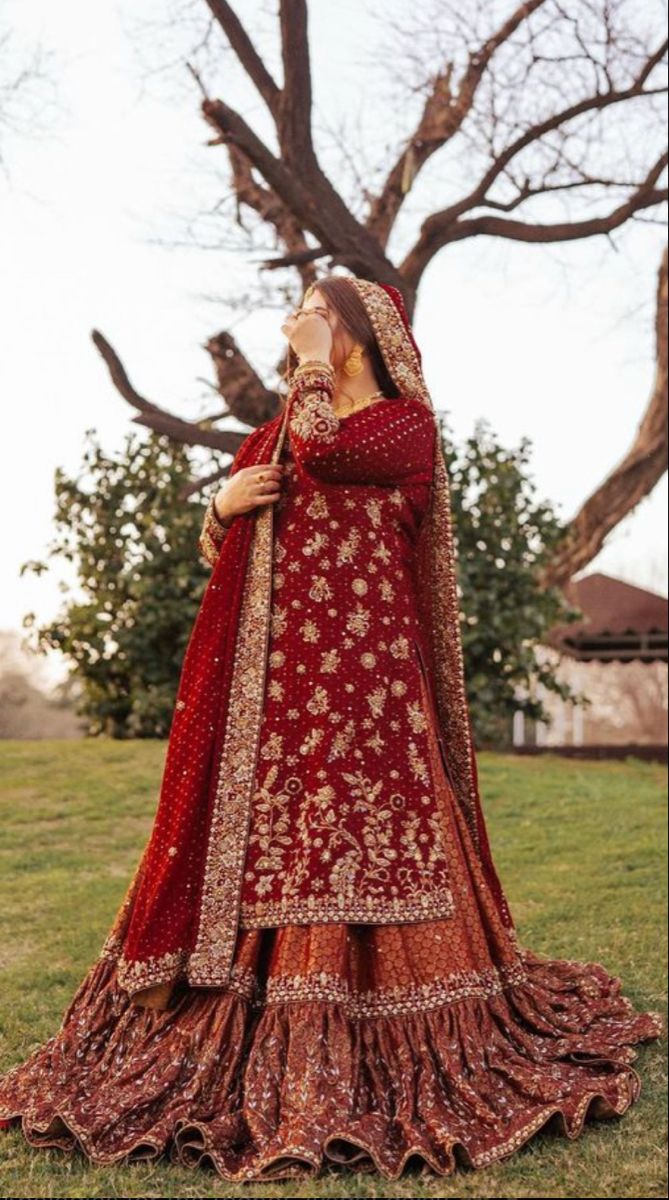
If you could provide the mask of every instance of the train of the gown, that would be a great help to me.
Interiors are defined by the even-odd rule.
[[[641,1093],[634,1045],[663,1033],[661,1013],[636,1010],[618,979],[601,963],[543,957],[519,944],[516,930],[506,926],[432,739],[433,776],[440,793],[456,905],[452,916],[394,924],[318,923],[239,929],[230,984],[225,988],[192,987],[185,978],[170,981],[157,1008],[120,986],[117,974],[119,948],[111,938],[81,981],[54,1036],[0,1077],[0,1123],[18,1124],[30,1144],[80,1150],[96,1165],[164,1156],[191,1167],[207,1161],[226,1179],[241,1181],[296,1177],[338,1165],[398,1178],[412,1157],[445,1176],[461,1161],[477,1169],[509,1156],[549,1122],[570,1139],[579,1136],[588,1117],[610,1118],[623,1114]]]
[[[598,963],[543,958],[523,949],[515,970],[445,977],[437,990],[422,986],[358,990],[343,983],[357,949],[366,953],[382,931],[359,926],[331,927],[326,971],[319,972],[319,943],[305,927],[249,931],[243,942],[248,961],[228,990],[177,987],[165,1010],[135,1004],[118,985],[114,960],[101,956],[87,972],[64,1015],[58,1032],[0,1079],[0,1114],[7,1128],[18,1122],[29,1144],[81,1151],[94,1164],[107,1164],[162,1157],[191,1166],[209,1162],[225,1179],[242,1181],[310,1175],[336,1163],[397,1178],[414,1155],[439,1174],[451,1174],[459,1159],[477,1169],[509,1156],[550,1121],[561,1134],[575,1139],[588,1119],[622,1115],[641,1093],[633,1044],[660,1035],[663,1020],[657,1012],[638,1012],[621,991],[621,981]],[[439,922],[409,925],[395,945],[399,968],[410,962],[412,938],[423,937],[425,954],[438,931]],[[333,1000],[333,963],[340,956],[340,994]],[[295,974],[278,973],[292,953]]]

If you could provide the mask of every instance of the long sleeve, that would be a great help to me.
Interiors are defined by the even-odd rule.
[[[220,551],[226,536],[234,520],[234,516],[230,523],[223,524],[217,517],[214,507],[214,494],[210,497],[203,514],[203,518],[198,540],[198,550],[203,559],[212,566],[217,562]],[[245,465],[246,460],[256,441],[263,431],[264,426],[258,426],[248,434],[237,450],[229,469],[227,478],[229,478]]]
[[[327,375],[315,368],[293,380],[287,401],[289,408],[287,428],[294,457],[311,474],[327,482],[340,483],[397,484],[403,482],[431,482],[436,423],[433,411],[415,397],[383,398],[345,417],[339,417],[332,408],[333,384]]]
[[[216,563],[225,537],[231,524],[223,524],[217,517],[214,506],[215,494],[210,497],[204,512],[202,524],[198,540],[198,549],[203,558],[212,566]]]

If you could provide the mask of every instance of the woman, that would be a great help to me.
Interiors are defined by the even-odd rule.
[[[580,1133],[586,1117],[621,1115],[640,1094],[632,1045],[662,1033],[660,1014],[636,1011],[602,964],[543,958],[521,947],[491,856],[481,807],[464,685],[447,474],[432,403],[399,291],[367,280],[332,276],[318,282],[282,328],[290,343],[290,389],[281,413],[249,434],[204,516],[199,548],[213,567],[185,655],[153,831],[99,957],[80,985],[55,1036],[0,1080],[0,1114],[34,1145],[79,1147],[96,1164],[169,1155],[190,1165],[209,1160],[224,1178],[242,1181],[294,1177],[338,1163],[396,1178],[415,1154],[441,1175],[454,1171],[456,1145],[470,1164],[480,1168],[514,1152],[552,1118],[570,1138]]]

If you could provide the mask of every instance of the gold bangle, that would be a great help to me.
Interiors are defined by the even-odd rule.
[[[302,363],[298,364],[293,373],[293,377],[303,373],[308,373],[314,371],[325,372],[334,376],[335,373],[332,364],[323,360],[315,360],[306,360]]]

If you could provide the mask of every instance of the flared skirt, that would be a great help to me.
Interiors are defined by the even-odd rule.
[[[162,1157],[193,1167],[207,1163],[227,1180],[249,1182],[317,1174],[325,1168],[373,1171],[395,1180],[413,1159],[442,1176],[453,1173],[459,1161],[477,1169],[512,1155],[548,1122],[569,1139],[579,1136],[588,1118],[621,1116],[641,1094],[634,1045],[663,1033],[661,1013],[637,1011],[605,964],[544,957],[524,948],[503,918],[432,742],[433,765],[445,805],[455,905],[451,916],[396,924],[315,923],[239,929],[229,985],[218,988],[194,987],[185,980],[132,996],[118,984],[115,954],[102,952],[81,981],[54,1035],[0,1078],[0,1125],[19,1125],[30,1144],[80,1151],[93,1163],[106,1165]]]

